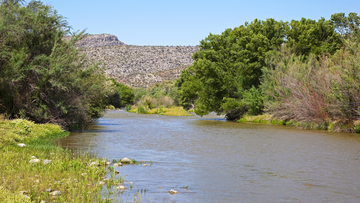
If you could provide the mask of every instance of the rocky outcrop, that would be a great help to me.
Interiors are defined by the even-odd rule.
[[[199,50],[198,46],[140,46],[123,45],[119,46],[110,46],[87,48],[82,50],[87,56],[90,61],[95,62],[102,62],[101,67],[103,67],[107,75],[130,86],[137,87],[146,87],[154,83],[170,79],[177,79],[183,69],[188,67],[193,63],[192,54]]]
[[[88,35],[83,39],[76,43],[77,48],[78,47],[89,48],[96,47],[113,46],[120,45],[124,45],[124,43],[118,40],[118,39],[116,36],[108,34],[100,34],[96,35]],[[63,37],[67,40],[72,37],[68,36],[65,36],[67,37]]]
[[[188,67],[193,63],[192,56],[199,48],[198,46],[144,46],[126,45],[122,42],[118,40],[117,36],[106,34],[102,34],[100,35],[89,35],[78,43],[77,46],[82,48],[81,52],[86,54],[89,61],[96,63],[100,62],[102,68],[104,68],[106,74],[120,82],[135,87],[147,87],[157,82],[161,82],[164,80],[173,80],[178,79],[182,70]]]

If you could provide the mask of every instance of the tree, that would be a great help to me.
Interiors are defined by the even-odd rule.
[[[115,108],[119,108],[124,107],[127,105],[132,105],[134,102],[134,96],[135,98],[134,90],[126,85],[123,84],[118,82],[112,78],[110,80],[112,84],[111,83],[112,88],[110,89],[112,89],[108,95],[108,100],[109,104],[113,105]]]
[[[357,13],[351,12],[351,14],[350,12],[346,18],[345,13],[336,13],[331,16],[332,25],[334,26],[336,31],[345,39],[351,39],[355,41],[360,41],[360,16],[357,15]]]
[[[93,119],[99,118],[106,104],[105,95],[106,91],[105,76],[97,64],[88,64],[84,56],[81,56],[75,47],[75,43],[84,37],[84,32],[74,33],[69,41],[64,41],[63,36],[70,33],[70,28],[64,18],[50,7],[44,5],[39,1],[32,1],[24,7],[19,4],[0,4],[0,113],[5,114],[10,118],[23,117],[39,123],[56,123],[67,129],[83,129],[93,122]]]
[[[195,102],[198,98],[198,94],[201,90],[201,86],[202,86],[200,82],[194,75],[191,71],[190,69],[186,69],[181,73],[180,78],[176,81],[175,85],[178,89],[178,94],[180,95],[179,100],[179,104],[185,108],[186,109],[194,108],[195,106]]]
[[[300,21],[292,20],[287,28],[286,34],[287,44],[291,47],[295,47],[296,53],[298,55],[303,55],[307,56],[310,54],[314,54],[318,56],[325,54],[334,54],[342,45],[341,38],[339,34],[335,32],[335,28],[333,24],[330,20],[327,21],[323,18],[317,21],[303,18]]]
[[[278,22],[273,19],[268,19],[265,21],[255,19],[254,21],[233,29],[227,29],[220,35],[215,35],[211,34],[206,38],[200,42],[200,50],[193,55],[194,62],[190,69],[194,75],[194,79],[189,80],[189,82],[182,82],[181,89],[187,86],[191,87],[191,81],[201,84],[201,91],[197,92],[198,98],[196,101],[197,109],[204,112],[211,111],[222,112],[226,111],[230,112],[229,106],[234,107],[234,101],[230,106],[225,103],[233,99],[242,99],[242,94],[244,90],[259,86],[262,73],[261,69],[265,64],[265,54],[284,43],[285,29],[286,24],[282,22]],[[186,97],[183,92],[182,97]]]

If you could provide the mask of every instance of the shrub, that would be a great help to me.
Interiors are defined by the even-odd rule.
[[[138,106],[137,111],[137,113],[142,114],[146,114],[147,112],[145,107],[143,106]]]
[[[0,3],[0,18],[0,66],[0,112],[11,118],[16,118],[20,117],[29,119],[38,123],[56,123],[67,129],[83,129],[92,123],[94,119],[99,118],[106,105],[106,89],[105,76],[97,64],[88,64],[75,47],[75,43],[85,36],[83,32],[73,34],[70,40],[64,41],[63,37],[70,33],[70,28],[64,18],[51,8],[38,1],[32,1],[26,6],[22,6],[18,3],[12,4]]]

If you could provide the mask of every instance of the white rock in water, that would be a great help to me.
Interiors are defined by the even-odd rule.
[[[143,164],[143,166],[149,166],[147,164]]]
[[[28,162],[31,163],[39,163],[41,161],[38,159],[32,159]]]
[[[50,193],[50,194],[54,196],[61,195],[61,192],[59,191],[54,191]]]
[[[43,162],[45,165],[51,163],[51,160],[46,160],[48,159],[44,160]]]
[[[125,188],[125,186],[121,185],[117,187],[115,187],[119,190],[124,190]]]
[[[129,184],[134,184],[131,182],[129,182]]]
[[[16,144],[20,147],[24,147],[27,146],[23,143]]]
[[[127,162],[125,163],[129,162],[130,164],[131,160],[129,158],[125,157],[122,159],[121,160],[122,163]]]
[[[172,189],[168,192],[170,192],[170,194],[174,194],[178,193],[178,192]]]
[[[110,165],[112,163],[110,162],[106,162],[106,165]]]
[[[117,163],[115,163],[114,166],[119,167],[117,166],[121,166]]]

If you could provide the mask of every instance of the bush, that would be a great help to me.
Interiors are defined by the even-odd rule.
[[[360,107],[360,46],[356,43],[347,40],[345,47],[332,56],[322,56],[317,60],[318,56],[312,55],[306,58],[292,54],[285,45],[279,53],[280,57],[274,68],[265,68],[262,86],[263,94],[267,96],[265,104],[266,110],[282,120],[292,120],[302,121],[305,123],[311,123],[321,129],[328,128],[330,121],[337,121],[338,125],[352,129],[353,121],[360,119],[359,105]]]
[[[142,114],[147,114],[146,108],[143,106],[138,106],[137,111],[137,113]]]
[[[130,105],[126,105],[125,109],[128,113],[132,108],[132,106]]]
[[[22,6],[18,3],[13,4],[1,3],[0,8],[1,12],[0,17],[0,66],[0,112],[10,118],[23,117],[39,123],[56,123],[67,129],[83,129],[92,123],[94,119],[101,117],[106,104],[106,89],[105,76],[97,64],[88,64],[75,47],[75,43],[84,37],[84,31],[73,35],[68,41],[63,40],[64,35],[70,34],[70,28],[64,18],[49,6],[45,6],[39,1],[32,1],[26,6]]]

